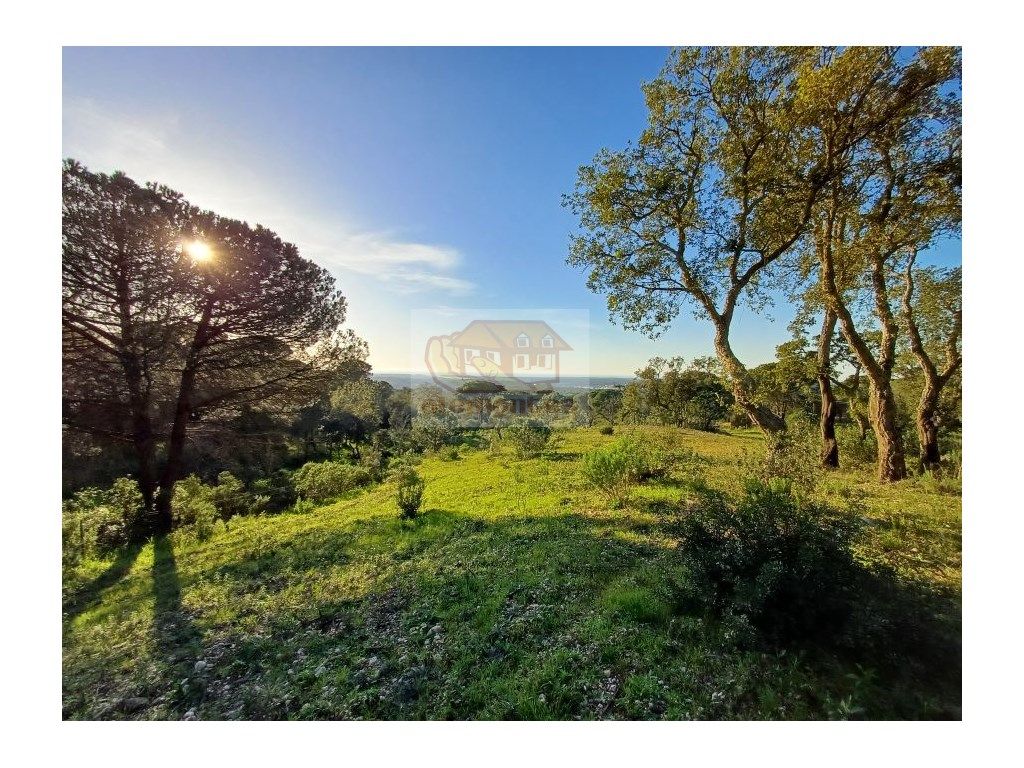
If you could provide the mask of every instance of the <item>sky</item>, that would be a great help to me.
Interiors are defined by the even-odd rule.
[[[564,263],[577,220],[561,204],[562,194],[572,191],[577,169],[603,147],[618,148],[638,136],[646,120],[640,84],[656,76],[669,50],[655,48],[132,48],[65,48],[63,54],[63,156],[78,159],[93,171],[121,170],[138,181],[159,181],[183,193],[190,201],[221,214],[267,226],[333,273],[350,306],[346,324],[369,343],[370,362],[376,371],[422,370],[422,357],[414,354],[423,316],[500,317],[567,313],[586,320],[585,342],[565,373],[597,375],[629,375],[654,355],[693,357],[712,354],[710,326],[685,312],[655,341],[610,323],[604,298],[587,291],[584,274]],[[743,361],[753,365],[773,359],[775,346],[788,339],[793,309],[781,301],[765,314],[737,313],[732,344]],[[922,263],[960,264],[960,240],[945,240],[921,258]]]

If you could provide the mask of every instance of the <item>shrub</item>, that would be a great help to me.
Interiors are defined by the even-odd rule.
[[[208,500],[215,506],[218,517],[226,522],[236,515],[249,515],[258,514],[266,510],[269,496],[254,495],[247,492],[242,482],[229,472],[221,472],[218,476],[216,485],[208,488]]]
[[[447,409],[439,412],[430,414],[419,414],[412,420],[412,440],[421,450],[439,450],[445,446],[454,444],[458,441],[461,431],[457,417]]]
[[[776,640],[796,638],[837,629],[847,614],[856,569],[851,546],[858,527],[854,518],[823,506],[798,503],[790,483],[778,478],[772,482],[748,481],[742,499],[736,505],[709,497],[682,519],[680,552],[689,569],[696,598],[716,613],[742,616],[765,635]]]
[[[223,524],[220,519],[220,513],[214,503],[207,498],[200,498],[195,500],[191,509],[193,517],[192,530],[199,541],[205,541],[212,537],[217,531],[218,525],[223,529]]]
[[[292,479],[291,473],[282,469],[253,481],[251,485],[252,492],[258,496],[266,499],[266,508],[273,511],[279,511],[291,507],[297,501],[297,494]]]
[[[373,444],[363,449],[359,460],[359,466],[366,470],[373,482],[379,482],[386,475],[390,459],[389,453],[378,444]]]
[[[727,420],[730,427],[735,428],[751,428],[753,424],[748,414],[739,405],[733,405],[730,409],[727,415]]]
[[[413,467],[403,464],[393,473],[396,486],[396,502],[402,519],[412,520],[419,514],[425,485],[423,480]]]
[[[84,557],[103,556],[140,538],[146,531],[147,522],[144,518],[143,498],[137,482],[131,478],[123,477],[116,480],[108,490],[92,487],[79,490],[73,497],[62,504],[62,562],[69,566],[78,564]]]
[[[229,472],[221,472],[218,476],[216,485],[205,485],[199,477],[193,474],[175,483],[172,501],[172,524],[177,529],[191,527],[196,537],[201,541],[208,539],[225,523],[235,516],[260,514],[266,510],[271,500],[270,493],[254,494],[247,491],[241,481]],[[270,491],[275,491],[272,479],[260,485],[258,480],[253,486]],[[282,480],[275,475],[277,483]]]
[[[796,496],[803,497],[808,496],[822,479],[824,471],[821,466],[820,459],[821,442],[817,426],[806,419],[797,417],[790,420],[786,431],[770,438],[766,453],[758,455],[746,452],[737,461],[740,476],[750,478],[765,484],[780,480],[787,482]],[[840,445],[841,460],[844,446]]]
[[[303,499],[316,503],[328,503],[351,489],[370,483],[370,474],[365,468],[329,461],[322,462],[309,462],[295,472],[293,480],[296,491]]]
[[[604,425],[599,429],[599,433],[603,435],[611,435],[614,433],[614,429],[612,425]]]
[[[504,431],[504,437],[509,441],[520,458],[525,458],[539,454],[547,444],[551,436],[551,428],[543,421],[531,418],[519,417],[512,420]]]
[[[618,503],[624,502],[628,496],[631,486],[641,481],[664,473],[664,456],[656,449],[627,438],[591,452],[584,457],[581,470],[585,480],[609,498]]]
[[[875,463],[877,455],[877,446],[874,433],[868,430],[862,439],[857,428],[843,425],[837,428],[837,436],[839,444],[840,460],[840,466],[871,465]]]
[[[115,480],[106,495],[106,502],[120,520],[129,539],[135,534],[141,533],[145,526],[143,518],[143,498],[138,482],[126,476]]]
[[[172,499],[172,521],[175,528],[193,525],[199,517],[206,513],[205,507],[200,511],[200,505],[211,504],[209,487],[203,484],[201,479],[197,475],[193,474],[175,483]]]

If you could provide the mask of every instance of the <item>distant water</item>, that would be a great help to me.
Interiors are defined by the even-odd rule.
[[[563,376],[552,388],[558,391],[566,392],[605,388],[627,384],[635,378],[631,376]],[[374,379],[385,381],[397,389],[436,385],[430,374],[416,373],[384,372],[374,372],[372,375]]]

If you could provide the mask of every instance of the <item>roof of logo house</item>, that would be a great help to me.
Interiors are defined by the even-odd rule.
[[[572,347],[567,343],[544,321],[506,321],[474,320],[460,332],[451,335],[451,346],[465,347],[522,349],[524,345],[518,344],[517,340],[526,335],[530,348],[564,351],[571,351]],[[542,340],[548,336],[552,342],[551,346],[542,345]]]

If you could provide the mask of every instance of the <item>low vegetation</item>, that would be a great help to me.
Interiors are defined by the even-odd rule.
[[[960,702],[960,532],[958,480],[923,477],[885,486],[872,480],[870,466],[824,474],[796,485],[781,478],[764,485],[762,439],[747,429],[717,435],[667,427],[622,427],[622,435],[602,436],[598,428],[556,430],[543,457],[525,458],[502,440],[492,449],[463,443],[459,462],[432,453],[385,482],[354,487],[333,504],[218,518],[219,531],[205,542],[185,526],[168,536],[111,550],[96,547],[64,572],[64,717],[157,719],[372,718],[956,718]],[[592,456],[622,453],[623,437],[651,447],[663,457],[664,472],[641,473],[625,502],[617,505],[590,480]]]

